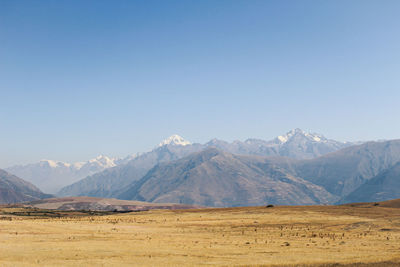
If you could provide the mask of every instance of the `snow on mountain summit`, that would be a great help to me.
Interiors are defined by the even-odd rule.
[[[328,140],[322,135],[314,133],[309,133],[302,130],[302,129],[297,128],[290,131],[284,135],[279,136],[275,139],[277,143],[283,144],[295,138],[303,138],[313,142],[327,142]]]
[[[82,168],[90,168],[103,169],[113,167],[117,165],[115,162],[117,159],[108,157],[103,155],[100,155],[95,158],[88,160],[89,161],[79,162],[73,163],[72,166],[77,170],[81,169]]]
[[[175,134],[166,139],[161,142],[158,146],[159,147],[166,145],[180,145],[182,146],[191,145],[191,142],[190,142],[186,140],[182,137],[178,135]]]
[[[42,167],[54,168],[65,167],[63,168],[68,168],[72,165],[71,164],[59,161],[43,159],[44,160],[40,160],[38,164]]]
[[[235,154],[243,155],[274,156],[286,157],[298,159],[311,159],[352,145],[354,143],[348,142],[347,143],[325,138],[323,135],[306,132],[298,128],[290,131],[271,140],[266,140],[251,138],[244,141],[236,141],[230,142],[214,139],[205,144],[201,144],[197,143],[193,144],[182,137],[178,135],[173,135],[164,140],[150,152],[132,154],[124,158],[112,158],[102,155],[86,161],[72,163],[68,163],[54,160],[43,160],[33,164],[13,166],[5,170],[36,185],[45,192],[50,193],[57,193],[61,188],[74,183],[84,178],[114,167],[127,164],[132,161],[134,166],[138,165],[142,166],[147,164],[151,165],[154,159],[165,158],[165,161],[179,158],[209,147],[215,147],[223,151]],[[105,177],[109,177],[109,173],[105,173]],[[109,181],[114,178],[111,178],[104,181]],[[146,155],[153,155],[148,157]]]
[[[77,181],[85,177],[104,170],[118,165],[123,159],[111,158],[101,155],[86,161],[71,163],[53,160],[42,160],[36,163],[24,165],[18,165],[7,168],[7,171],[36,185],[45,192],[50,193],[56,193],[60,188]]]

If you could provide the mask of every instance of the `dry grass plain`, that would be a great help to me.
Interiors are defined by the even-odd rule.
[[[22,208],[0,208],[0,266],[160,266],[236,265],[249,266],[275,265],[280,266],[343,266],[400,266],[400,208],[395,208],[369,205],[345,206],[271,207],[260,207],[187,210],[156,210],[127,213],[118,213],[106,212],[92,213],[47,211]]]

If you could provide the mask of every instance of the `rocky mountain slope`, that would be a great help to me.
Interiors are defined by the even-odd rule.
[[[19,172],[50,191],[83,175],[91,174],[82,179],[62,188],[59,192],[59,196],[78,196],[111,197],[156,202],[172,202],[210,206],[232,206],[274,204],[332,204],[339,200],[343,203],[362,201],[379,201],[399,197],[400,153],[400,140],[369,142],[357,145],[330,140],[321,135],[308,133],[299,129],[295,129],[270,141],[255,139],[230,142],[214,139],[205,144],[194,144],[177,135],[170,136],[150,152],[138,154],[122,159],[111,159],[103,156],[86,162],[71,164],[52,161],[45,161],[35,164],[10,168],[14,173]],[[23,199],[42,198],[41,192],[30,183],[22,182],[2,173],[8,180],[3,179],[0,198],[14,202]],[[29,190],[11,190],[9,179],[20,185],[24,184]]]
[[[400,198],[400,163],[398,163],[390,168],[380,173],[366,182],[354,191],[348,195],[340,201],[341,203],[360,202],[364,202],[381,201],[393,199]]]
[[[349,147],[314,159],[304,160],[298,160],[285,157],[260,157],[235,155],[210,148],[176,161],[160,164],[153,168],[139,182],[131,184],[130,189],[118,196],[124,199],[134,199],[159,202],[170,201],[182,203],[222,206],[257,205],[263,203],[286,204],[300,204],[333,203],[341,198],[343,202],[366,201],[379,201],[399,197],[400,189],[397,185],[400,179],[397,165],[400,161],[400,140],[379,142],[370,142],[360,145]],[[317,193],[316,189],[325,191],[326,199],[321,199],[320,195],[310,196],[310,192]]]
[[[360,145],[349,147],[311,160],[295,161],[286,161],[286,167],[294,175],[302,178],[321,186],[334,195],[344,198],[363,184],[377,175],[381,172],[390,168],[400,161],[400,140],[392,140],[381,142],[370,142]]]
[[[154,202],[168,202],[203,205],[208,206],[242,206],[272,204],[303,205],[331,203],[337,199],[321,187],[294,176],[270,162],[267,158],[261,157],[236,155],[213,148],[202,151],[172,162],[160,164],[152,169],[139,181],[133,184],[118,197],[124,199],[131,199]]]
[[[150,152],[140,154],[139,156],[125,164],[110,168],[104,171],[85,178],[71,185],[62,188],[58,194],[60,196],[82,196],[105,197],[115,197],[131,183],[140,179],[154,166],[159,163],[178,159],[195,152],[199,151],[203,148],[200,144],[188,145],[182,145],[171,142],[169,143],[164,143]]]
[[[244,155],[275,156],[285,156],[302,159],[307,158],[312,158],[351,145],[351,143],[344,143],[327,139],[321,135],[308,133],[299,129],[295,129],[282,136],[270,141],[265,141],[257,139],[249,139],[245,141],[235,141],[231,143],[215,139],[205,144],[194,144],[177,135],[174,135],[161,142],[155,149],[149,152],[141,154],[127,163],[111,168],[90,176],[66,187],[65,187],[57,194],[61,196],[78,196],[115,197],[131,183],[140,179],[152,168],[157,164],[174,160],[179,159],[192,153],[196,152],[212,147],[235,154]]]
[[[0,169],[0,204],[5,204],[21,202],[30,201],[50,197],[50,195],[45,194],[32,184],[5,171]]]

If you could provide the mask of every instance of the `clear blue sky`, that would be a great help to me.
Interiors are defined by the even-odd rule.
[[[177,133],[192,141],[205,142],[214,137],[227,140],[244,139],[251,137],[269,139],[296,127],[324,134],[330,138],[341,140],[400,139],[400,1],[377,0],[293,1],[278,0],[252,1],[168,1],[34,1],[0,0],[0,167],[36,161],[44,158],[68,161],[86,160],[99,154],[122,156],[140,151],[147,151],[167,136]]]

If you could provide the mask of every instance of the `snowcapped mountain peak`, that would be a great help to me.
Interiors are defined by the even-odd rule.
[[[288,136],[286,135],[282,135],[284,136],[278,136],[277,138],[280,143],[286,143],[288,140]]]
[[[101,155],[89,160],[80,162],[70,163],[54,160],[48,160],[44,159],[39,161],[40,162],[24,165],[19,165],[6,168],[9,172],[21,177],[37,185],[41,189],[46,192],[55,193],[62,187],[75,182],[81,179],[99,172],[126,162],[134,156],[130,156],[124,159],[112,158],[102,155]]]
[[[103,155],[100,155],[95,158],[88,161],[90,163],[99,162],[103,163],[112,162],[115,160]]]
[[[180,136],[175,134],[164,140],[157,146],[160,147],[161,147],[165,145],[179,145],[184,146],[189,145],[192,143]]]
[[[290,131],[284,135],[279,136],[276,138],[276,142],[282,144],[283,144],[295,138],[303,138],[313,142],[327,142],[327,140],[324,136],[319,134],[306,132],[301,129],[297,128]]]
[[[117,159],[111,158],[108,157],[103,155],[100,155],[95,158],[86,161],[71,163],[53,160],[47,160],[45,159],[41,160],[36,164],[30,164],[25,166],[34,166],[36,165],[41,167],[57,169],[62,168],[70,168],[73,170],[77,171],[81,169],[82,168],[90,166],[97,166],[102,169],[116,166],[117,164],[116,163]],[[12,166],[15,167],[17,166]]]
[[[116,166],[116,162],[115,164],[116,159],[107,157],[108,156],[101,155],[97,156],[97,157],[84,162],[77,162],[73,164],[74,168],[78,170],[82,168],[94,168],[92,167],[103,169],[112,167]]]
[[[322,143],[328,142],[328,139],[322,135],[321,134],[313,133],[305,133],[305,137],[306,137],[312,141]]]
[[[39,161],[39,165],[45,167],[55,168],[60,167],[70,167],[70,164],[68,163],[58,161],[50,160],[49,160],[44,159]]]

